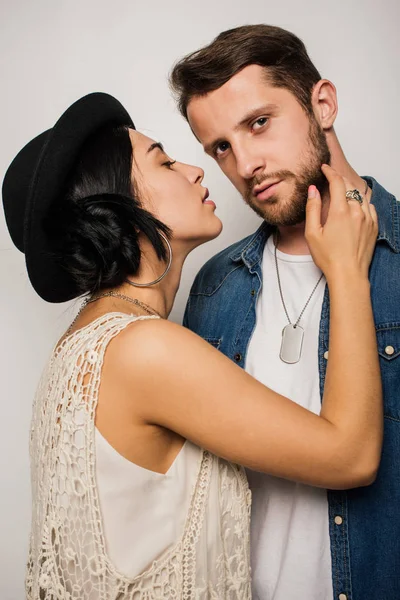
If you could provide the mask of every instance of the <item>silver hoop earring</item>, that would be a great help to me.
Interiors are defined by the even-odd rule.
[[[172,250],[171,245],[165,234],[159,231],[160,236],[163,238],[166,243],[168,249],[169,257],[167,266],[164,272],[155,280],[151,282],[143,284],[134,282],[126,278],[126,282],[135,287],[149,287],[154,285],[161,281],[165,277],[169,271],[171,267],[172,261]]]

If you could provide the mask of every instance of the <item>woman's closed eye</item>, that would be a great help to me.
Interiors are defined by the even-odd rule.
[[[169,160],[164,162],[163,161],[162,166],[166,166],[167,168],[171,169],[171,167],[178,161],[174,160]]]

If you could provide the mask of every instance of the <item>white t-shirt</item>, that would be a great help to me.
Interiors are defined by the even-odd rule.
[[[326,490],[284,480],[248,470],[249,483],[253,496],[251,531],[251,555],[253,574],[253,600],[333,600],[327,495]],[[274,258],[274,242],[270,235],[264,250],[262,267],[264,284],[259,296],[256,309],[256,327],[250,342],[246,363],[246,371],[273,390],[287,397],[317,414],[321,408],[319,389],[318,354],[318,341],[321,310],[326,282],[323,278],[313,296],[300,322],[304,329],[302,354],[299,363],[286,364],[279,357],[283,329],[288,323],[280,296]],[[289,255],[277,251],[279,270],[284,299],[292,323],[296,322],[321,273],[310,255],[302,256]]]

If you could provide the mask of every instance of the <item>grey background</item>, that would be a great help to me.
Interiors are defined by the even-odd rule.
[[[347,156],[360,174],[371,174],[400,197],[398,140],[399,136],[399,43],[400,5],[397,0],[343,0],[329,3],[315,0],[268,2],[264,0],[141,1],[127,0],[0,0],[0,179],[16,152],[30,139],[53,124],[66,107],[81,96],[92,91],[106,91],[116,96],[129,110],[138,128],[148,135],[164,142],[172,157],[203,166],[206,171],[205,182],[217,204],[217,210],[224,223],[224,231],[218,239],[196,250],[187,260],[172,319],[180,322],[191,282],[201,265],[220,249],[252,232],[259,222],[210,159],[206,157],[175,108],[168,89],[166,76],[176,59],[208,42],[222,30],[242,24],[262,22],[278,25],[293,31],[304,40],[318,69],[337,86],[340,108],[336,128]],[[49,306],[34,295],[25,273],[24,258],[12,245],[0,212],[0,399],[1,403],[0,466],[0,599],[19,600],[24,597],[23,583],[30,522],[30,494],[28,435],[32,399],[41,369],[57,337],[76,312],[77,304]]]

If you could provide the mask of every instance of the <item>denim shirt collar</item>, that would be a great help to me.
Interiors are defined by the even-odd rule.
[[[246,238],[241,245],[235,247],[234,251],[229,256],[232,261],[235,262],[243,261],[246,266],[251,270],[257,264],[261,262],[262,257],[265,244],[269,236],[274,231],[274,227],[264,221],[251,238]]]
[[[371,201],[377,211],[379,222],[379,229],[377,241],[385,241],[395,253],[400,253],[400,202],[393,195],[388,192],[373,178],[365,175],[364,179],[372,190],[372,197]]]
[[[363,178],[372,190],[372,201],[377,211],[379,222],[379,229],[377,241],[385,241],[395,253],[400,253],[400,203],[393,195],[389,193],[372,177],[366,176]],[[275,228],[264,221],[251,238],[246,238],[240,246],[236,245],[234,250],[228,257],[234,262],[238,262],[242,261],[251,271],[255,265],[261,263],[264,247],[267,240]]]

